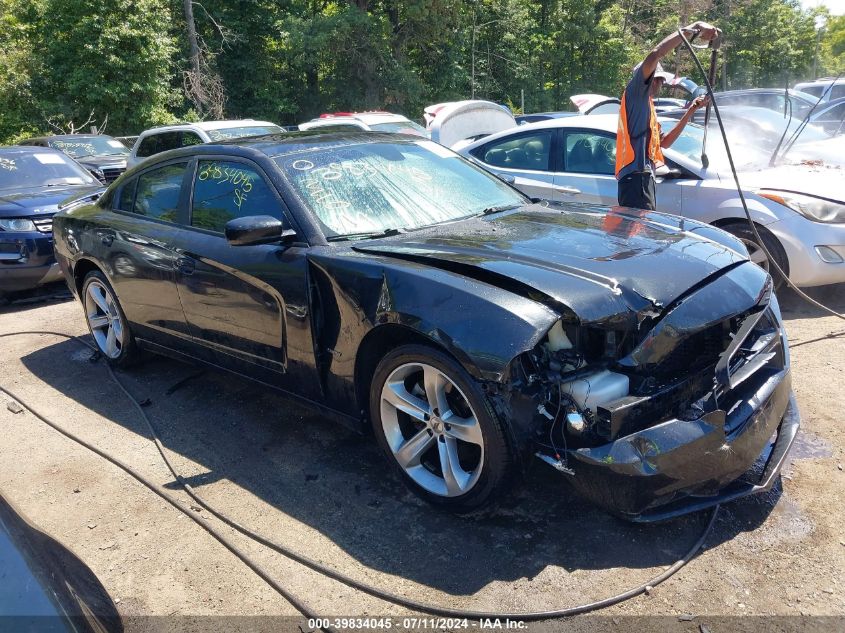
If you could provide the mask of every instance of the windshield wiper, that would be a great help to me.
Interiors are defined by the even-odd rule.
[[[367,239],[379,237],[384,237],[398,235],[407,231],[402,228],[389,228],[382,231],[373,231],[338,235],[327,237],[327,241],[344,241],[358,239]]]
[[[484,215],[489,215],[513,209],[523,206],[520,204],[507,204],[505,205],[493,206],[485,208],[477,214],[475,214],[479,216]]]

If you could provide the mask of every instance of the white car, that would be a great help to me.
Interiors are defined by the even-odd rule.
[[[376,112],[346,113],[340,112],[332,114],[324,114],[319,117],[299,125],[299,131],[305,131],[314,129],[337,130],[344,131],[357,130],[412,134],[428,138],[425,128],[401,115],[387,112]]]
[[[240,120],[209,121],[161,126],[149,129],[141,133],[132,147],[127,163],[127,167],[133,167],[149,157],[170,149],[212,142],[217,142],[242,137],[284,133],[283,129],[274,123],[249,119]]]
[[[769,152],[758,149],[741,138],[732,149],[751,216],[772,256],[797,286],[813,286],[845,282],[845,169],[813,163],[768,168]],[[617,205],[617,182],[614,175],[615,167],[617,116],[596,115],[543,121],[496,133],[456,150],[508,181],[531,197],[608,205]],[[712,224],[737,236],[746,244],[752,260],[768,269],[769,261],[757,244],[744,214],[718,133],[711,131],[707,146],[709,167],[703,167],[701,158],[703,127],[689,124],[672,147],[663,151],[669,168],[657,181],[657,209]],[[676,121],[660,118],[665,133]]]

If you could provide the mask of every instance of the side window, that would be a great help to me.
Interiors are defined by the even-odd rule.
[[[137,154],[138,157],[149,157],[167,150],[179,147],[180,139],[180,132],[164,132],[150,135],[143,139],[138,149]]]
[[[592,133],[566,133],[564,170],[568,172],[607,175],[613,175],[615,171],[616,149],[616,142],[614,137]]]
[[[188,163],[179,163],[158,168],[140,175],[137,179],[137,188],[132,212],[147,217],[173,222],[177,221],[179,200],[182,184]]]
[[[137,179],[133,179],[122,186],[119,192],[113,208],[127,212],[133,212],[133,209]]]
[[[198,134],[192,131],[184,131],[181,135],[181,146],[183,147],[196,145],[204,143]]]
[[[194,186],[191,220],[192,226],[222,233],[227,222],[236,218],[257,215],[269,215],[282,220],[281,209],[269,186],[257,171],[246,163],[219,161],[199,161]]]
[[[475,156],[487,164],[496,167],[542,171],[549,171],[549,161],[552,135],[552,131],[541,131],[533,133],[520,135],[516,138],[507,138],[498,140],[482,147]]]
[[[840,98],[845,97],[845,84],[835,84],[830,91],[830,95],[829,100],[834,100]]]

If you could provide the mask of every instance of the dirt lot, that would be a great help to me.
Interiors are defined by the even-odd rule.
[[[121,377],[138,399],[150,398],[149,411],[182,474],[207,498],[241,522],[363,580],[422,600],[494,610],[550,609],[595,600],[646,580],[683,554],[703,530],[707,513],[655,526],[633,526],[612,518],[575,497],[552,470],[539,463],[525,482],[494,509],[465,519],[434,511],[412,496],[387,470],[370,438],[360,437],[247,382],[206,371],[169,394],[168,389],[198,369],[154,357]],[[549,630],[631,630],[629,616],[669,616],[653,622],[671,631],[763,630],[760,619],[720,620],[720,615],[845,615],[845,471],[845,324],[804,305],[788,292],[782,300],[792,345],[794,384],[804,423],[780,490],[724,507],[704,552],[678,575],[649,593],[603,612],[603,619],[577,619],[538,628]],[[82,558],[103,582],[127,620],[127,630],[230,630],[258,628],[259,619],[180,618],[175,616],[238,616],[295,615],[295,610],[204,531],[120,470],[49,429],[29,413],[11,414],[0,399],[0,489],[27,515]],[[75,343],[45,334],[0,339],[0,381],[68,428],[124,460],[186,501],[164,466],[135,411],[111,381],[101,363],[89,363],[90,353]],[[328,616],[403,615],[405,610],[359,594],[265,550],[209,518],[317,612]],[[9,306],[0,312],[0,331],[45,330],[84,334],[81,308],[71,300]],[[845,312],[845,287],[829,287],[812,293]],[[832,621],[786,617],[767,630],[786,630],[800,622],[828,631]],[[275,621],[273,629],[295,628],[290,621]],[[133,619],[150,615],[175,617],[158,619]]]

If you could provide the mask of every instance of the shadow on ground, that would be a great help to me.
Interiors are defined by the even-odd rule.
[[[468,517],[457,517],[434,509],[415,498],[389,470],[371,437],[358,435],[291,402],[275,392],[232,376],[207,371],[170,389],[198,371],[195,367],[153,357],[120,376],[138,400],[151,399],[147,411],[168,448],[200,465],[205,472],[188,480],[201,494],[215,495],[210,490],[218,480],[227,480],[286,514],[318,531],[366,567],[420,583],[456,595],[472,594],[491,583],[533,577],[551,565],[571,571],[620,568],[641,569],[671,564],[681,557],[699,536],[709,517],[707,512],[658,525],[642,526],[625,523],[595,508],[573,495],[556,472],[538,461],[496,506]],[[142,423],[100,365],[89,363],[77,342],[64,341],[27,354],[21,361],[37,378],[110,421],[146,436]],[[766,519],[780,494],[776,491],[767,496],[735,503],[723,516],[707,544],[712,547],[744,531],[757,529]],[[218,505],[239,521],[254,525],[232,501]]]
[[[778,298],[785,321],[795,318],[814,318],[830,316],[827,312],[807,301],[792,289],[787,287],[778,291]],[[816,301],[838,313],[845,314],[845,283],[801,289],[803,292]]]

